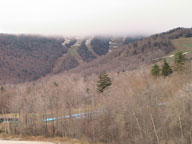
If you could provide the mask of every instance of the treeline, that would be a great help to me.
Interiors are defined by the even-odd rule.
[[[181,37],[183,37],[187,38],[192,37],[192,29],[188,29],[179,27],[174,29],[168,31],[168,32],[163,33],[160,35],[165,34],[169,35],[168,38],[171,39],[177,39]]]

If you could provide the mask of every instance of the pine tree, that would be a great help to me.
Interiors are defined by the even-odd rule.
[[[170,66],[169,67],[169,63],[164,59],[164,63],[162,67],[162,73],[161,71],[162,75],[163,76],[168,76],[173,72]]]
[[[182,53],[184,52],[177,52],[175,55],[175,61],[174,59],[175,65],[175,70],[182,70],[183,68],[184,63],[185,64],[186,59],[184,54]]]
[[[182,53],[184,52],[177,52],[175,55],[175,64],[177,64],[181,65],[185,64],[186,59],[184,54]]]
[[[105,88],[109,87],[112,83],[110,78],[107,74],[106,72],[102,72],[99,76],[99,79],[97,83],[97,90],[100,94],[101,93],[103,92]]]
[[[151,72],[153,76],[159,76],[160,74],[160,69],[158,65],[156,63],[152,68]]]

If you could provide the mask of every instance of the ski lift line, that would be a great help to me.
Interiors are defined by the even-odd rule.
[[[176,55],[168,55],[170,56],[166,56],[159,58],[151,59],[155,61],[156,60],[164,59],[165,58],[170,57],[171,58],[175,56]],[[186,55],[192,52],[192,51],[188,51],[190,52],[184,52],[183,55]]]

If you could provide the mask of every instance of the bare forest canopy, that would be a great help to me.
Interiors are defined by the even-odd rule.
[[[85,75],[89,74],[98,73],[105,71],[117,71],[132,70],[137,69],[141,66],[146,65],[153,63],[152,59],[164,56],[176,49],[171,41],[178,38],[183,37],[192,37],[192,29],[178,28],[163,33],[150,36],[145,38],[141,36],[133,37],[103,37],[99,36],[84,38],[71,38],[49,37],[25,35],[16,35],[0,34],[0,84],[9,83],[19,83],[29,81],[36,80],[46,75],[64,72],[74,73],[75,72],[80,72]]]
[[[0,34],[0,40],[1,68],[0,75],[1,81],[8,83],[0,86],[0,133],[15,134],[29,136],[62,137],[66,137],[80,140],[83,139],[82,143],[87,143],[127,144],[131,143],[136,144],[168,144],[179,143],[183,144],[192,142],[191,133],[192,95],[192,55],[190,55],[192,51],[192,29],[178,28],[167,32],[140,39],[140,38],[124,45],[126,38],[118,37],[114,38],[98,37],[86,38],[82,39],[76,38],[57,38],[30,36],[17,36]],[[164,65],[161,60],[166,55],[169,66],[173,71],[168,75],[151,75],[152,63],[159,65],[159,70],[163,71]],[[174,65],[168,57],[178,51],[186,50],[188,54],[180,69],[175,69],[178,65]],[[180,52],[181,56],[184,57],[184,53]],[[98,75],[101,71],[107,71],[102,73]]]
[[[139,70],[120,72],[118,73],[112,72],[108,75],[112,81],[112,85],[105,89],[103,93],[97,93],[97,86],[98,76],[94,74],[91,76],[83,77],[79,74],[61,74],[47,77],[37,81],[23,84],[2,86],[0,90],[0,118],[4,118],[5,122],[0,122],[0,132],[11,134],[16,134],[28,136],[63,137],[67,137],[86,140],[90,143],[124,144],[131,143],[139,144],[142,140],[142,144],[167,143],[191,143],[191,116],[192,112],[191,108],[192,70],[192,66],[190,62],[186,62],[185,69],[181,72],[175,72],[167,78],[161,77],[155,78],[151,75],[148,67]]]

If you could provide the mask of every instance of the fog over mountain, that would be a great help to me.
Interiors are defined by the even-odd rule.
[[[87,0],[30,0],[19,0],[15,1],[9,0],[1,0],[0,11],[1,22],[0,23],[0,33],[29,34],[58,35],[76,36],[97,35],[110,35],[150,34],[157,33],[161,32],[166,31],[175,27],[191,27],[192,23],[191,15],[192,13],[191,9],[192,1],[190,0],[144,0],[97,0],[93,1]]]

